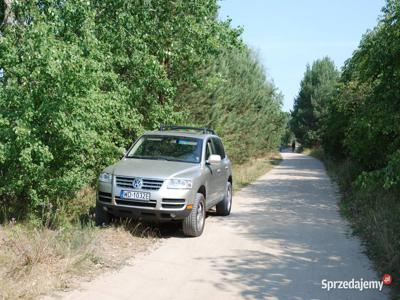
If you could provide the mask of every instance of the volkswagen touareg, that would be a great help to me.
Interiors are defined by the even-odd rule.
[[[120,217],[125,216],[137,219],[160,221],[182,220],[184,234],[188,236],[200,236],[204,228],[206,211],[215,206],[217,215],[226,216],[230,214],[232,203],[232,176],[231,163],[225,152],[220,138],[211,129],[176,126],[161,126],[159,131],[146,132],[135,141],[120,161],[104,169],[99,178],[96,206],[96,223],[100,225],[109,223],[110,217]]]

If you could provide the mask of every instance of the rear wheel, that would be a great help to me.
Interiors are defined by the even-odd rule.
[[[186,217],[183,222],[183,233],[187,236],[197,237],[201,235],[204,229],[206,209],[205,208],[205,199],[203,194],[197,193],[195,199],[192,210],[189,216]]]
[[[96,202],[95,218],[95,222],[97,226],[101,226],[108,225],[110,221],[110,216],[108,212],[104,210],[101,204],[97,203]]]
[[[216,211],[218,215],[225,216],[229,215],[231,210],[232,202],[232,186],[231,182],[228,181],[226,186],[226,190],[224,198],[221,202],[216,205]]]

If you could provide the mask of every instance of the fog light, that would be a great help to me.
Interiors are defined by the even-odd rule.
[[[175,218],[176,216],[176,214],[172,213],[170,214],[171,218]]]
[[[108,211],[108,208],[104,206],[103,205],[103,209],[104,211]]]

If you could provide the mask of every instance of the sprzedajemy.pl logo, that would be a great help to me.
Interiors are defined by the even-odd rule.
[[[383,285],[390,285],[392,281],[392,277],[388,274],[385,274],[381,281],[375,280],[376,281],[366,280],[362,278],[358,280],[354,279],[348,280],[335,280],[335,281],[324,279],[321,282],[321,288],[329,291],[335,289],[353,289],[361,291],[369,289],[377,289],[382,292]]]

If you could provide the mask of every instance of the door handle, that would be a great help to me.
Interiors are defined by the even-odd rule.
[[[225,169],[228,170],[228,166],[225,166]]]
[[[221,169],[217,169],[217,172],[220,173],[221,171]]]

